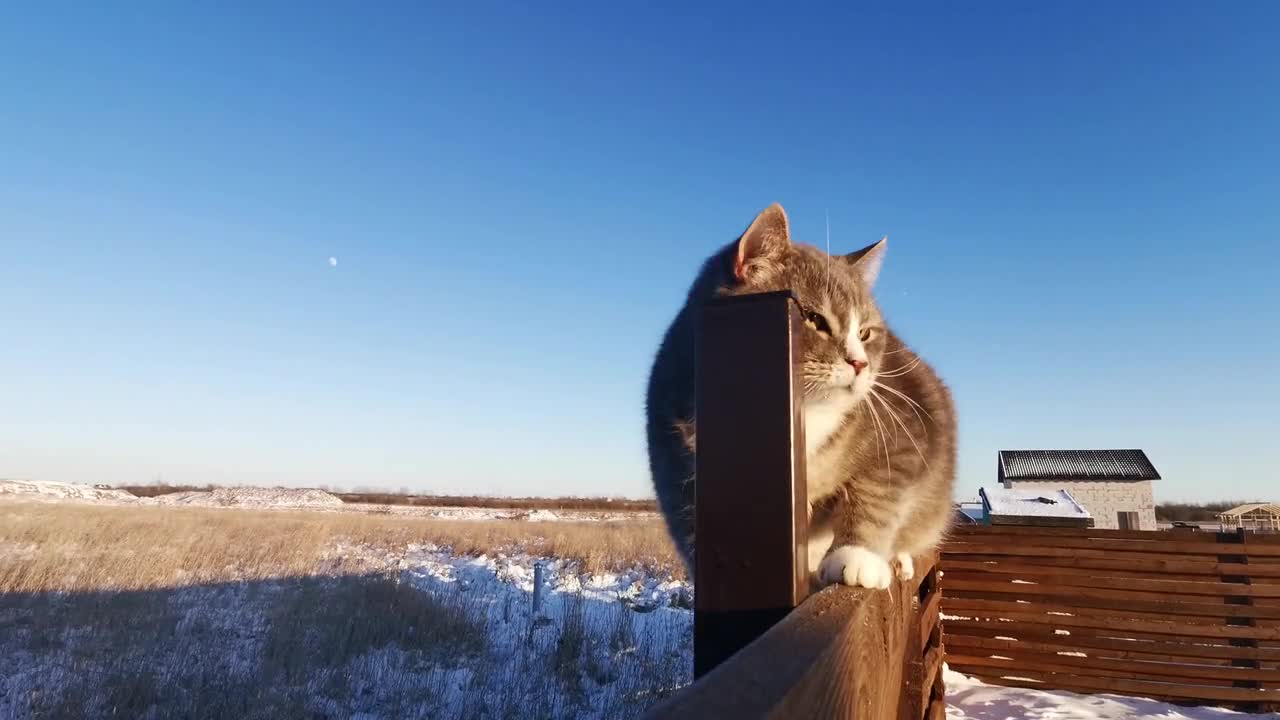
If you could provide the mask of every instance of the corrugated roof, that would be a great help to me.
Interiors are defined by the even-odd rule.
[[[998,486],[993,488],[984,487],[980,489],[980,494],[986,507],[992,515],[1007,516],[1024,516],[1054,518],[1091,518],[1090,513],[1074,499],[1066,489],[1049,490],[1021,489],[1006,489]]]
[[[1005,478],[1011,480],[1154,480],[1161,477],[1143,451],[1138,449],[1122,450],[1003,450],[999,452],[999,460]]]
[[[1269,513],[1280,514],[1280,504],[1272,503],[1248,503],[1225,511],[1219,514],[1220,516],[1229,516],[1236,517],[1252,511],[1261,509]]]

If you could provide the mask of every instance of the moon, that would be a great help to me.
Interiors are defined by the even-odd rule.
[[[335,267],[338,265],[338,261],[336,257],[330,256],[328,259],[328,263],[331,267]]]

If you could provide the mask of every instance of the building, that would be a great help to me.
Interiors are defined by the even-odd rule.
[[[1087,509],[1077,502],[1066,489],[1044,490],[1032,488],[1022,488],[1008,489],[1003,487],[985,488],[979,490],[982,512],[981,524],[996,526],[1010,525],[1052,527],[1094,527],[1094,521]]]
[[[1272,503],[1251,503],[1238,506],[1219,514],[1223,530],[1230,531],[1242,528],[1248,531],[1267,532],[1280,532],[1280,504]]]
[[[1154,481],[1161,477],[1143,451],[1134,450],[1003,450],[998,453],[998,480],[1003,488],[1025,490],[1065,490],[1090,513],[1097,528],[1115,529],[1157,530],[1154,508]]]

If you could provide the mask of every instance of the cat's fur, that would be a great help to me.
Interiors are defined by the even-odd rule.
[[[955,458],[955,419],[950,392],[931,368],[888,329],[870,293],[885,252],[886,239],[847,256],[830,256],[816,248],[791,242],[786,212],[776,203],[763,211],[740,237],[707,260],[664,338],[652,368],[647,393],[647,429],[650,463],[656,494],[674,540],[690,567],[693,561],[694,454],[697,450],[694,411],[694,327],[701,304],[717,296],[791,289],[806,312],[822,315],[805,322],[803,379],[808,493],[810,504],[810,567],[819,582],[885,588],[891,581],[890,561],[897,561],[899,577],[913,575],[911,557],[934,548],[949,526]]]

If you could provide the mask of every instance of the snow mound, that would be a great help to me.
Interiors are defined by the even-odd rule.
[[[101,502],[137,503],[139,499],[125,491],[121,490],[69,483],[41,481],[0,480],[0,496],[19,496],[24,500],[30,499],[43,500],[63,500]]]
[[[205,492],[180,492],[161,495],[155,498],[156,502],[167,505],[180,505],[206,507],[302,508],[340,507],[344,504],[341,499],[330,493],[316,489],[241,487],[228,487]]]
[[[561,519],[558,515],[551,511],[543,509],[539,509],[530,512],[525,518],[527,521],[538,522],[553,522]]]

